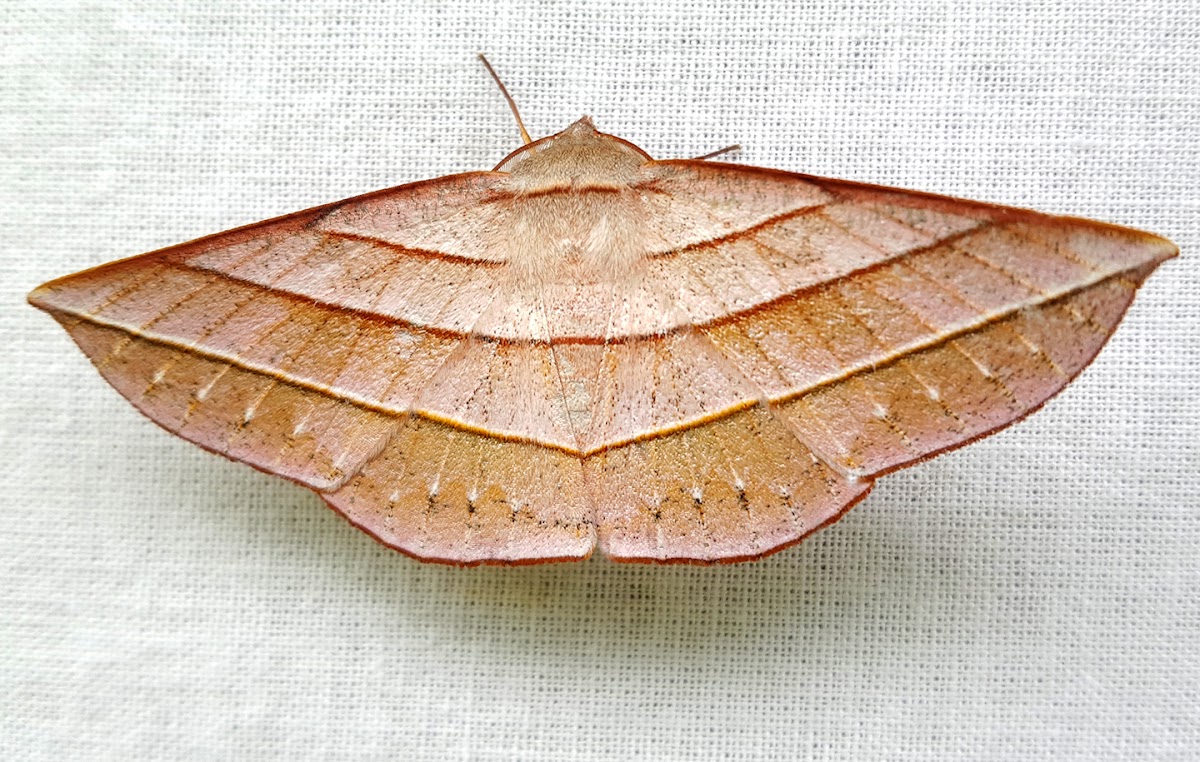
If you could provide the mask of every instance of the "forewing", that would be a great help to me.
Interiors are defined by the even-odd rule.
[[[827,203],[680,253],[708,300],[697,325],[721,353],[748,379],[805,445],[850,478],[865,479],[977,438],[1025,416],[1066,385],[1094,357],[1121,319],[1138,286],[1160,263],[1178,253],[1170,242],[1146,233],[1110,225],[906,191],[772,172],[791,178],[806,199],[816,189],[828,195]],[[766,290],[736,287],[755,278],[786,285]],[[746,170],[727,168],[741,183]],[[719,181],[704,192],[721,193]]]
[[[604,551],[622,560],[726,561],[759,556],[788,545],[836,518],[866,493],[876,476],[998,430],[1036,409],[1080,372],[1110,336],[1142,281],[1177,249],[1162,238],[1115,226],[917,193],[784,173],[697,162],[661,162],[655,187],[679,221],[698,216],[714,234],[655,253],[650,288],[671,294],[679,314],[662,336],[628,336],[618,350],[631,358],[652,357],[624,376],[641,378],[658,396],[653,405],[639,404],[635,386],[610,373],[609,395],[619,398],[596,412],[607,432],[586,467],[598,489],[599,538]],[[754,210],[741,226],[730,224],[743,202]],[[684,405],[670,391],[691,379]],[[695,223],[677,222],[666,228],[696,230]],[[670,344],[688,344],[688,352],[671,352]]]
[[[536,342],[498,344],[473,338],[472,330],[506,309],[493,271],[503,264],[478,247],[478,238],[445,232],[485,213],[495,175],[479,172],[397,188],[143,255],[47,283],[29,297],[61,323],[108,381],[139,410],[168,430],[211,450],[326,493],[327,501],[385,542],[411,553],[451,562],[582,557],[591,552],[592,532],[582,499],[579,460],[548,450],[531,455],[508,440],[526,438],[573,447],[560,389],[551,383],[549,345]]]

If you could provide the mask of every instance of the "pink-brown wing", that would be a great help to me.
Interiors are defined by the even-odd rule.
[[[30,299],[60,320],[108,380],[151,419],[204,447],[299,481],[386,544],[421,558],[457,563],[543,561],[585,557],[596,541],[617,560],[726,561],[757,557],[786,546],[839,517],[869,490],[874,476],[997,429],[1033,410],[1077,373],[1104,343],[1143,278],[1175,249],[1160,238],[1110,226],[908,192],[702,162],[649,164],[645,181],[604,201],[612,208],[571,218],[578,224],[624,214],[646,257],[632,277],[529,288],[504,280],[506,217],[528,203],[497,187],[493,172],[459,176],[382,192],[88,271],[42,286]]]
[[[387,544],[417,556],[456,563],[536,561],[587,557],[594,535],[579,459],[554,448],[509,442],[523,437],[574,445],[561,412],[564,398],[547,369],[554,363],[547,342],[498,342],[473,339],[471,331],[504,310],[493,273],[504,264],[477,231],[494,224],[489,200],[496,174],[474,173],[407,186],[304,212],[101,267],[47,283],[30,295],[30,302],[55,316],[108,381],[138,409],[164,428],[215,452],[296,481],[321,493],[327,502]],[[522,400],[525,405],[487,405],[489,399]]]
[[[589,472],[601,469],[598,529],[602,549],[623,560],[737,560],[782,548],[841,515],[879,475],[995,431],[1029,414],[1067,384],[1097,353],[1122,317],[1141,281],[1178,250],[1157,236],[1104,224],[905,191],[784,173],[697,162],[660,162],[655,188],[672,199],[673,215],[711,215],[714,207],[735,220],[740,198],[758,177],[777,194],[792,192],[799,203],[778,202],[780,215],[660,253],[654,261],[673,276],[657,286],[669,290],[688,323],[661,336],[630,338],[619,352],[672,356],[674,384],[719,373],[723,381],[694,387],[687,416],[660,415],[650,423],[635,420],[637,389],[611,373],[609,394],[618,398],[598,415],[612,431],[584,466]],[[685,361],[662,347],[683,337],[692,345]]]

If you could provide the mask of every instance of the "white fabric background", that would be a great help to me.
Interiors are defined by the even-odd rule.
[[[441,2],[56,2],[9,0],[1,29],[0,140],[2,457],[6,505],[0,515],[0,757],[7,759],[1196,759],[1200,752],[1200,148],[1200,8],[1188,0],[750,2]],[[473,55],[489,51],[538,136],[586,115],[657,156],[693,156],[740,141],[740,162],[929,190],[1124,223],[1172,237],[1185,252],[1150,279],[1110,346],[1072,387],[1027,422],[974,446],[888,478],[840,524],[764,562],[721,568],[624,567],[604,560],[537,568],[460,570],[423,565],[375,545],[304,490],[202,452],[147,423],[105,385],[57,325],[22,301],[35,284],[88,266],[373,189],[494,164],[519,143],[505,106]]]

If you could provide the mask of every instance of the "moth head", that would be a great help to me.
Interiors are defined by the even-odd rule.
[[[569,188],[582,190],[593,189],[621,190],[636,182],[640,167],[652,160],[650,156],[632,143],[597,131],[590,117],[584,116],[564,130],[521,147],[504,159],[493,171],[511,174],[507,184],[510,190],[520,193],[537,193]]]

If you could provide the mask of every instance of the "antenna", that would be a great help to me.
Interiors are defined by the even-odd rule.
[[[479,53],[478,56],[489,73],[496,83],[509,106],[517,123],[523,141],[526,144],[533,142],[524,125],[514,100],[509,93],[504,84],[483,53]]]
[[[697,157],[693,160],[707,160],[732,152],[740,151],[742,147],[740,144],[734,144],[712,152]]]

